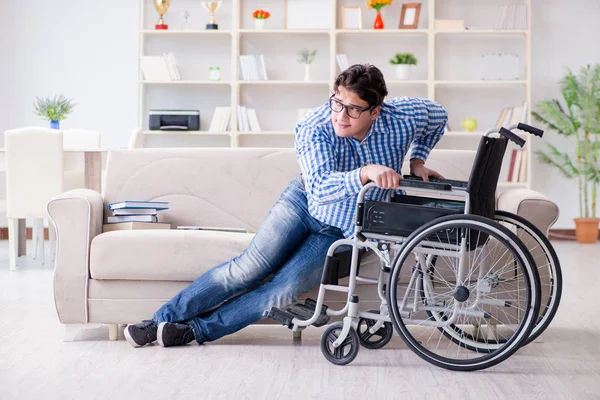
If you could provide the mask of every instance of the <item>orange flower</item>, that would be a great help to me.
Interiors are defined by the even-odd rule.
[[[389,5],[394,1],[392,0],[369,0],[365,3],[369,8],[377,10],[379,12],[381,8],[382,8]]]
[[[253,12],[252,16],[256,19],[267,19],[270,17],[270,13],[264,10],[260,9]]]

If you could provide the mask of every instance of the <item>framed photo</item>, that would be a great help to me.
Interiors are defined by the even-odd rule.
[[[342,29],[362,29],[362,15],[360,6],[342,6]]]
[[[420,11],[421,7],[421,3],[407,3],[402,5],[400,21],[399,29],[417,29],[419,21]]]
[[[323,0],[285,0],[285,29],[302,29],[306,30],[315,29],[328,29],[331,27],[333,16],[333,11],[332,7],[323,7]],[[320,10],[317,12],[314,10]]]

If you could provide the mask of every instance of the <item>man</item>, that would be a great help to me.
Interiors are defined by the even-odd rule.
[[[157,340],[161,346],[184,345],[195,340],[200,344],[237,331],[263,318],[263,312],[273,307],[283,308],[319,284],[328,248],[337,240],[352,236],[357,194],[367,182],[372,181],[380,188],[369,193],[370,198],[383,200],[387,189],[399,188],[401,164],[411,145],[410,172],[427,180],[430,176],[442,178],[440,174],[425,167],[424,163],[430,151],[441,138],[448,115],[442,107],[428,100],[413,98],[394,99],[383,103],[388,93],[382,73],[372,65],[354,65],[341,73],[336,79],[333,94],[328,103],[313,111],[297,125],[295,147],[302,175],[290,183],[270,211],[248,248],[240,255],[209,270],[159,309],[150,320],[126,327],[125,336],[130,344],[139,347]],[[272,279],[262,282],[272,274]]]

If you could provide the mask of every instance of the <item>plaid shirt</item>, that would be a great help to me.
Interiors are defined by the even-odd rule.
[[[345,237],[352,238],[354,231],[357,194],[363,186],[360,179],[360,168],[369,164],[377,164],[389,167],[400,173],[403,161],[410,148],[410,159],[416,158],[425,161],[430,151],[442,137],[447,120],[447,112],[438,104],[426,99],[404,97],[391,99],[383,103],[380,113],[362,143],[353,138],[342,138],[336,135],[331,118],[331,112],[328,102],[313,111],[297,124],[295,132],[295,148],[297,157],[304,179],[307,192],[309,210],[312,216],[324,223],[341,229]],[[382,201],[386,200],[386,191],[376,188],[367,193],[367,199]]]

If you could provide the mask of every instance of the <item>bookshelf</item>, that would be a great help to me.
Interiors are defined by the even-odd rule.
[[[339,70],[335,54],[345,53],[350,63],[369,62],[379,67],[385,75],[390,97],[407,95],[427,98],[439,102],[448,110],[450,131],[445,134],[437,148],[462,149],[475,148],[482,133],[494,125],[503,108],[528,103],[526,123],[531,123],[531,0],[497,0],[464,3],[460,0],[422,0],[418,29],[398,29],[402,1],[397,1],[382,10],[385,30],[371,30],[376,12],[367,8],[362,0],[321,0],[331,17],[329,29],[286,29],[285,0],[225,0],[215,15],[220,30],[212,31],[203,30],[209,16],[197,0],[181,0],[173,2],[164,18],[169,27],[166,31],[155,31],[154,25],[158,19],[152,0],[139,0],[138,42],[140,67],[138,86],[138,123],[144,134],[144,144],[148,147],[190,146],[239,147],[292,147],[298,108],[315,108],[327,101],[333,81]],[[148,130],[148,110],[170,108],[200,110],[202,130],[191,132],[174,132],[152,131]],[[519,58],[518,78],[514,80],[480,80],[479,55],[488,52],[516,52]],[[141,56],[160,55],[164,52],[174,52],[182,77],[179,81],[145,81],[141,69]],[[527,29],[493,29],[500,7],[510,4],[523,4],[527,11]],[[263,53],[269,80],[242,80],[239,55]],[[419,60],[409,80],[398,80],[388,60],[395,52],[413,52]],[[235,111],[238,105],[245,105],[256,110],[262,130],[258,132],[241,132],[238,128],[238,117]],[[341,6],[361,6],[363,29],[342,29]],[[232,107],[228,132],[208,132],[215,107]],[[296,52],[302,48],[317,49],[317,56],[311,67],[311,81],[303,81],[304,67],[296,62]],[[463,19],[468,30],[435,30],[435,19]],[[527,172],[525,182],[502,182],[500,187],[530,187],[531,155],[530,137],[524,136],[529,139],[525,147],[527,155]],[[254,29],[251,13],[259,8],[272,12],[265,29]],[[479,121],[476,132],[463,132],[460,123],[467,116]],[[208,80],[209,66],[219,66],[222,74],[219,81]],[[191,23],[184,28],[182,14],[186,9],[191,13]],[[510,165],[510,147],[504,162]]]

